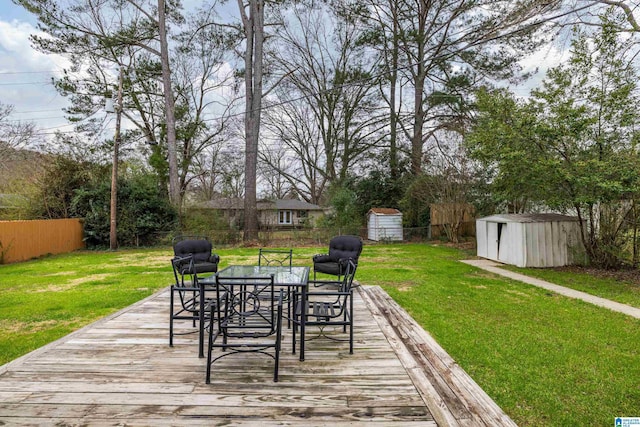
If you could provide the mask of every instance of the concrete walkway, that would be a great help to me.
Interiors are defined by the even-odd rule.
[[[640,319],[640,309],[606,299],[594,296],[590,294],[561,286],[539,279],[530,277],[525,275],[500,268],[500,263],[488,260],[479,259],[477,260],[465,260],[461,262],[493,273],[529,284],[572,298],[579,299],[595,305],[625,314]]]

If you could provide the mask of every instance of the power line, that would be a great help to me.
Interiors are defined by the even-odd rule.
[[[11,114],[29,114],[34,113],[47,112],[60,111],[60,108],[56,109],[39,110],[23,111],[12,111]]]
[[[54,72],[58,72],[61,70],[49,70],[47,71],[26,71],[4,72],[0,72],[0,75],[14,75],[33,74],[53,74]]]

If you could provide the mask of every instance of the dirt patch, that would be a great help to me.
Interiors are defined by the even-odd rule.
[[[513,290],[506,290],[507,293],[519,296],[524,297],[530,298],[530,295],[527,294],[519,291]]]
[[[168,253],[167,255],[142,256],[142,257],[138,254],[124,254],[118,257],[117,261],[121,262],[129,266],[142,267],[155,267],[170,266],[172,254]]]
[[[42,275],[42,277],[51,277],[62,276],[73,275],[77,273],[74,271],[63,271],[61,272],[46,274]]]
[[[6,332],[11,333],[19,334],[39,332],[39,331],[48,330],[54,327],[66,324],[70,325],[74,322],[68,321],[63,322],[56,320],[50,320],[35,322],[24,322],[13,320],[2,320],[0,323],[0,329]]]
[[[92,281],[98,281],[103,280],[109,277],[113,276],[113,274],[95,274],[71,280],[66,283],[54,285],[50,285],[44,288],[33,291],[36,292],[60,292],[75,288],[79,285]]]

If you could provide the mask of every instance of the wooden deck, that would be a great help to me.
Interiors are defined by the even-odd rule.
[[[358,287],[356,294],[355,354],[348,355],[348,343],[338,343],[321,338],[307,342],[306,361],[301,362],[291,353],[290,334],[286,330],[278,384],[272,382],[272,359],[260,355],[234,356],[222,359],[213,366],[212,385],[205,385],[205,360],[197,358],[197,333],[179,337],[173,348],[168,346],[168,313],[169,297],[167,289],[0,368],[0,425],[183,426],[201,425],[270,426],[280,425],[313,426],[367,425],[376,426],[515,425],[424,331],[378,287]]]

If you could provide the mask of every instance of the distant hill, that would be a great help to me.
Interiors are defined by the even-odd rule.
[[[48,155],[36,151],[20,149],[14,149],[10,147],[4,146],[0,142],[0,193],[9,194],[21,194],[36,181],[47,161]]]

